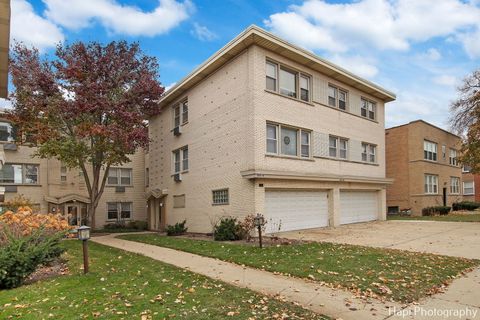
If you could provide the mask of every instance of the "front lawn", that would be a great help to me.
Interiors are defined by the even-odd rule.
[[[176,249],[270,271],[305,278],[332,286],[347,288],[361,295],[390,298],[397,301],[407,302],[414,301],[431,293],[438,292],[443,284],[457,276],[463,271],[479,264],[479,261],[429,254],[422,254],[396,250],[391,250],[358,246],[327,243],[313,243],[268,247],[261,249],[255,246],[182,238],[161,236],[154,234],[124,235],[119,238],[135,241]]]
[[[386,220],[418,220],[435,221],[458,222],[480,222],[480,214],[447,214],[449,215],[427,216],[419,216],[397,215],[388,215]]]
[[[91,273],[85,276],[80,268],[82,264],[81,245],[77,240],[63,242],[67,250],[67,256],[71,275],[62,276],[9,290],[0,291],[0,319],[80,319],[84,318],[117,319],[163,319],[167,318],[186,319],[223,319],[231,317],[237,319],[254,319],[279,318],[284,314],[291,319],[328,319],[289,303],[281,302],[245,289],[239,288],[162,263],[146,257],[93,243],[89,244]]]

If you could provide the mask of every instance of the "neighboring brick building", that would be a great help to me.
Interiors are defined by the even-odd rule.
[[[13,143],[15,139],[15,131],[8,121],[0,117],[0,149],[5,151],[5,162],[0,169],[0,187],[5,189],[5,200],[10,200],[18,195],[23,195],[32,201],[41,212],[59,212],[67,215],[70,223],[76,225],[85,223],[86,205],[89,201],[84,179],[79,169],[70,170],[63,166],[58,160],[33,157],[36,148],[26,145],[17,145]],[[119,221],[146,220],[145,179],[145,158],[143,150],[130,157],[132,161],[117,169],[111,169],[108,181],[96,212],[95,227],[100,228],[105,224]]]
[[[190,232],[211,232],[213,224],[222,216],[240,217],[261,212],[267,219],[268,232],[303,229],[382,219],[386,216],[386,184],[391,182],[385,175],[384,104],[395,99],[395,95],[253,25],[239,35],[166,93],[160,102],[163,112],[150,119],[149,177],[149,222],[152,229],[161,229],[167,224],[172,224],[186,219]]]
[[[389,213],[394,213],[400,210],[411,209],[414,215],[421,215],[421,209],[430,206],[449,205],[462,199],[462,172],[457,160],[458,151],[461,143],[460,137],[426,122],[422,120],[418,120],[386,130],[386,159],[387,177],[394,179],[394,183],[387,187],[387,205]]]
[[[462,169],[462,177],[463,181],[462,184],[463,200],[467,201],[471,201],[480,202],[480,175],[471,173],[468,166],[464,166]]]

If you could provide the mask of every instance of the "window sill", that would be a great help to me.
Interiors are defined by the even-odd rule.
[[[8,183],[0,183],[0,186],[26,186],[39,187],[43,186],[40,184],[24,184]]]
[[[369,118],[361,116],[360,114],[356,114],[349,111],[350,107],[350,105],[347,105],[346,110],[343,110],[339,108],[330,106],[331,105],[326,104],[316,101],[314,101],[314,103],[331,109],[344,113],[350,115],[378,124],[379,122],[377,119],[373,120]]]
[[[189,170],[183,170],[185,171],[176,172],[171,174],[171,178],[172,177],[177,174],[185,174],[189,172]]]
[[[308,161],[314,162],[315,160],[311,157],[306,157],[290,156],[286,155],[270,154],[265,154],[266,157],[278,158],[287,159],[297,160]]]
[[[105,185],[105,187],[113,188],[116,187],[123,187],[130,188],[134,186],[132,185]]]
[[[286,98],[290,99],[291,100],[299,102],[313,107],[314,106],[315,106],[313,102],[309,101],[306,101],[296,98],[281,94],[275,91],[269,90],[264,88],[265,92],[269,93]]]
[[[217,206],[228,205],[231,203],[220,203],[218,204],[212,203],[212,206]]]
[[[347,159],[335,158],[331,157],[313,156],[315,158],[329,160],[344,162],[351,163],[361,164],[375,166],[379,166],[379,163],[366,162],[362,161],[356,161]]]
[[[105,222],[111,222],[109,223],[114,222],[118,222],[118,220],[116,219],[106,219]],[[129,218],[121,220],[122,221],[132,221],[132,218]]]

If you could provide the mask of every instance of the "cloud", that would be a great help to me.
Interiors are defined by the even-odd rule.
[[[178,82],[175,82],[171,83],[169,85],[165,86],[165,92],[173,88],[177,83]]]
[[[114,0],[43,0],[47,8],[45,14],[48,19],[65,28],[74,30],[78,30],[89,27],[96,22],[102,25],[110,32],[117,34],[123,34],[133,36],[154,36],[166,33],[188,18],[195,7],[190,0],[186,0],[182,2],[171,0],[158,0],[158,5],[153,11],[145,12],[139,8],[134,6],[123,5]]]
[[[195,37],[202,41],[211,41],[217,38],[217,35],[211,31],[205,26],[202,26],[197,23],[193,23],[194,29],[190,31]]]
[[[465,50],[467,54],[471,59],[480,58],[480,29],[477,29],[476,32],[467,33],[463,34],[458,37],[463,44]]]
[[[431,48],[427,50],[427,51],[423,56],[427,59],[432,61],[436,61],[440,60],[442,56],[440,52],[436,49],[435,48]]]
[[[457,81],[456,77],[448,75],[440,75],[433,78],[433,82],[437,84],[445,86],[454,87]]]
[[[6,99],[0,98],[0,110],[10,109],[14,106],[12,106],[12,102],[11,101]]]
[[[309,0],[300,5],[291,5],[287,11],[273,14],[264,23],[271,31],[293,42],[312,50],[323,50],[334,53],[345,52],[360,48],[366,50],[370,49],[408,51],[413,43],[420,43],[436,37],[458,36],[463,33],[465,49],[473,55],[480,54],[480,47],[477,34],[480,27],[480,8],[473,2],[465,2],[458,0],[425,0],[421,1],[413,0],[361,0],[346,4],[328,3],[322,0]]]
[[[11,5],[11,39],[14,40],[24,42],[25,44],[33,46],[41,50],[54,46],[65,39],[61,29],[50,21],[36,14],[31,4],[24,0],[12,0]]]
[[[369,60],[360,56],[345,56],[337,54],[331,56],[329,60],[337,64],[343,68],[360,76],[366,78],[370,79],[376,76],[378,72],[378,69],[371,60]]]

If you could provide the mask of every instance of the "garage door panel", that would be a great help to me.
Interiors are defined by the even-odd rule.
[[[378,216],[378,195],[376,191],[341,191],[340,196],[340,224],[345,224],[363,222],[376,220]]]
[[[266,191],[265,196],[265,208],[267,223],[266,229],[268,233],[277,232],[279,224],[281,224],[281,231],[299,230],[303,229],[328,226],[328,205],[327,192],[323,191]]]

